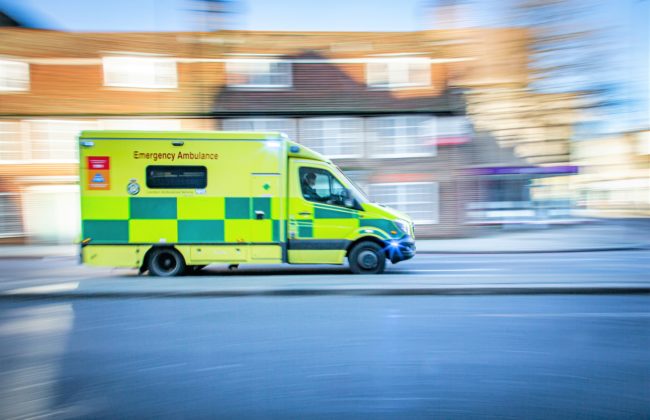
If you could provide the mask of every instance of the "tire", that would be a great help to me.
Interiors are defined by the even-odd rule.
[[[148,266],[151,275],[161,277],[171,277],[181,275],[185,272],[186,264],[181,254],[176,250],[172,248],[159,248],[153,250],[149,258],[149,262]]]
[[[384,271],[386,263],[386,256],[381,246],[373,242],[365,241],[358,244],[349,252],[348,257],[351,271],[356,274],[379,274]]]

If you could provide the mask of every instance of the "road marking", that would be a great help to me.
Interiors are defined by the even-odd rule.
[[[227,364],[225,365],[221,365],[210,367],[196,369],[192,370],[195,372],[207,372],[217,370],[238,368],[244,366],[241,364]]]
[[[494,268],[463,268],[459,269],[406,269],[407,272],[473,272],[494,271],[505,271],[504,269]]]
[[[606,312],[601,313],[597,312],[595,313],[542,313],[520,314],[478,314],[475,316],[486,317],[523,318],[526,317],[615,317],[619,318],[632,317],[639,317],[643,318],[650,317],[650,312],[620,312],[622,313]]]
[[[160,365],[141,368],[135,369],[135,371],[140,372],[154,371],[156,370],[174,368],[187,366],[187,363],[174,363],[170,364],[166,364]]]
[[[66,283],[61,283],[45,285],[22,288],[7,290],[1,294],[7,295],[22,294],[38,294],[43,293],[62,292],[74,290],[78,289],[79,282],[68,282]]]

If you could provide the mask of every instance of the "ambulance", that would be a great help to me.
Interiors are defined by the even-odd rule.
[[[93,266],[132,267],[156,276],[175,276],[193,272],[211,264],[224,264],[234,269],[241,264],[344,264],[347,259],[352,273],[377,274],[384,271],[387,259],[393,263],[412,258],[415,254],[413,221],[406,214],[373,202],[328,159],[302,145],[292,142],[282,133],[198,131],[188,132],[113,131],[83,131],[79,136],[81,199],[81,262]]]

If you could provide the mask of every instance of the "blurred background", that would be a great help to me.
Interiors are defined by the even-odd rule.
[[[82,129],[203,130],[250,130],[283,131],[295,140],[331,158],[376,201],[406,211],[415,220],[418,238],[478,237],[502,229],[551,227],[609,218],[650,217],[650,0],[464,0],[342,1],[187,0],[86,2],[71,0],[0,0],[0,241],[12,244],[69,244],[79,238],[78,158],[76,137]]]
[[[0,0],[0,418],[459,418],[650,418],[650,0]],[[260,130],[285,132],[294,140],[330,157],[374,200],[406,212],[415,220],[418,257],[388,268],[382,276],[355,276],[344,266],[213,266],[180,278],[143,278],[136,270],[78,266],[80,216],[77,135],[84,129],[192,130]]]

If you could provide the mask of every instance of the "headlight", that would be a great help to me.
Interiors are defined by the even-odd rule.
[[[410,234],[410,223],[407,222],[407,221],[400,219],[396,219],[398,220],[394,220],[394,222],[401,231],[406,234]]]

